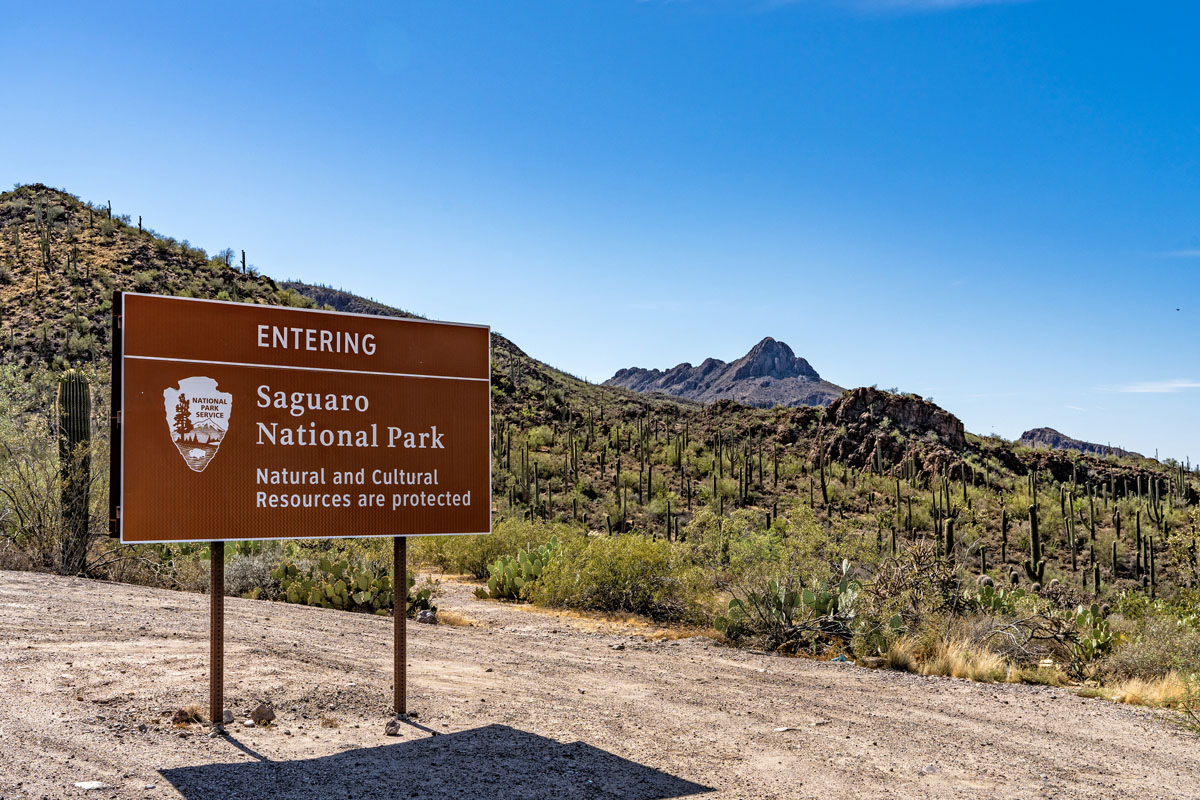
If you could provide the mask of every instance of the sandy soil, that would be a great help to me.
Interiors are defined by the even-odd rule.
[[[447,584],[438,604],[474,620],[473,627],[409,625],[410,707],[419,716],[396,737],[383,736],[391,694],[391,619],[228,598],[226,609],[227,704],[239,718],[226,737],[210,738],[202,725],[175,727],[169,717],[184,704],[207,706],[207,596],[0,570],[0,798],[126,797],[245,798],[403,797],[596,798],[847,798],[851,797],[1200,798],[1200,741],[1175,728],[1162,714],[1074,696],[1065,690],[935,679],[723,648],[704,637],[655,641],[638,625],[606,624],[473,599],[465,585]],[[270,727],[246,728],[241,723],[261,700],[273,702],[279,717]],[[101,781],[105,789],[76,789],[81,781]]]

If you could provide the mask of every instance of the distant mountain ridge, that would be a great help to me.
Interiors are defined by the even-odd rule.
[[[346,291],[323,285],[311,284],[293,280],[287,280],[280,283],[284,288],[292,290],[312,300],[318,304],[340,312],[411,318],[424,318],[416,314],[386,305],[377,301]]]
[[[1052,428],[1043,427],[1025,431],[1017,441],[1017,444],[1035,448],[1040,448],[1062,450],[1070,450],[1102,456],[1115,455],[1119,457],[1132,456],[1141,458],[1141,454],[1119,448],[1078,440],[1068,436]]]
[[[723,400],[732,400],[747,405],[761,407],[788,406],[827,406],[844,393],[845,389],[823,379],[806,359],[797,356],[786,343],[767,337],[753,347],[745,356],[729,363],[713,358],[706,359],[697,366],[684,362],[668,370],[629,368],[620,370],[602,385],[627,388],[638,392],[659,393],[707,403]]]

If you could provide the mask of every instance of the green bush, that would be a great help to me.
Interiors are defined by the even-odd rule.
[[[479,580],[485,580],[490,576],[489,567],[503,556],[514,556],[521,550],[536,550],[557,537],[560,541],[577,535],[568,526],[532,521],[509,519],[496,522],[492,534],[475,536],[442,536],[418,537],[410,540],[409,556],[413,563],[434,566],[447,573],[470,575]]]
[[[541,605],[615,612],[622,611],[645,615],[656,619],[691,620],[701,617],[702,586],[694,571],[681,556],[681,551],[671,543],[631,534],[611,537],[578,538],[562,545],[556,557],[548,564],[533,592],[533,601]]]
[[[1200,675],[1200,631],[1177,618],[1167,615],[1151,615],[1138,620],[1112,619],[1112,627],[1117,644],[1109,655],[1097,664],[1098,672],[1109,681],[1136,678],[1150,680],[1159,678],[1174,670],[1183,675]]]
[[[548,426],[543,425],[532,428],[528,433],[527,439],[530,449],[536,450],[537,449],[551,446],[554,439],[554,433]]]
[[[148,292],[152,290],[156,287],[158,279],[158,273],[153,270],[144,270],[136,273],[133,278],[134,288],[139,292]]]

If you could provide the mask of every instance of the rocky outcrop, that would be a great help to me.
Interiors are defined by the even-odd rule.
[[[822,379],[808,361],[795,355],[787,344],[768,337],[754,346],[744,357],[728,363],[710,357],[697,366],[685,362],[667,370],[633,368],[621,369],[603,385],[625,387],[640,392],[655,392],[708,403],[727,400],[758,407],[791,406],[826,406],[843,393],[842,388]]]
[[[921,469],[944,471],[949,463],[959,460],[953,455],[967,447],[963,423],[947,411],[915,395],[890,393],[867,387],[847,391],[827,407],[820,425],[819,442],[827,457],[861,468],[872,465],[877,447],[887,469],[915,452],[921,453]]]
[[[1017,441],[1016,444],[1034,448],[1039,448],[1055,450],[1070,450],[1102,456],[1113,455],[1120,457],[1131,456],[1142,457],[1140,454],[1109,446],[1078,440],[1068,436],[1052,428],[1043,427],[1025,431]]]

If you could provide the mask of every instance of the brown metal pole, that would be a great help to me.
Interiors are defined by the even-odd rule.
[[[209,716],[215,728],[223,728],[223,616],[224,562],[224,542],[210,542],[210,573],[211,577],[210,592],[210,703]]]
[[[122,477],[121,462],[121,452],[122,438],[121,433],[123,397],[122,388],[123,346],[122,323],[123,293],[115,290],[112,295],[113,312],[111,342],[111,370],[110,467],[109,536],[115,538],[120,538],[121,484]]]
[[[393,556],[394,560],[394,708],[396,714],[402,716],[407,715],[406,680],[407,654],[406,631],[407,570],[406,537],[398,536],[394,538]]]

